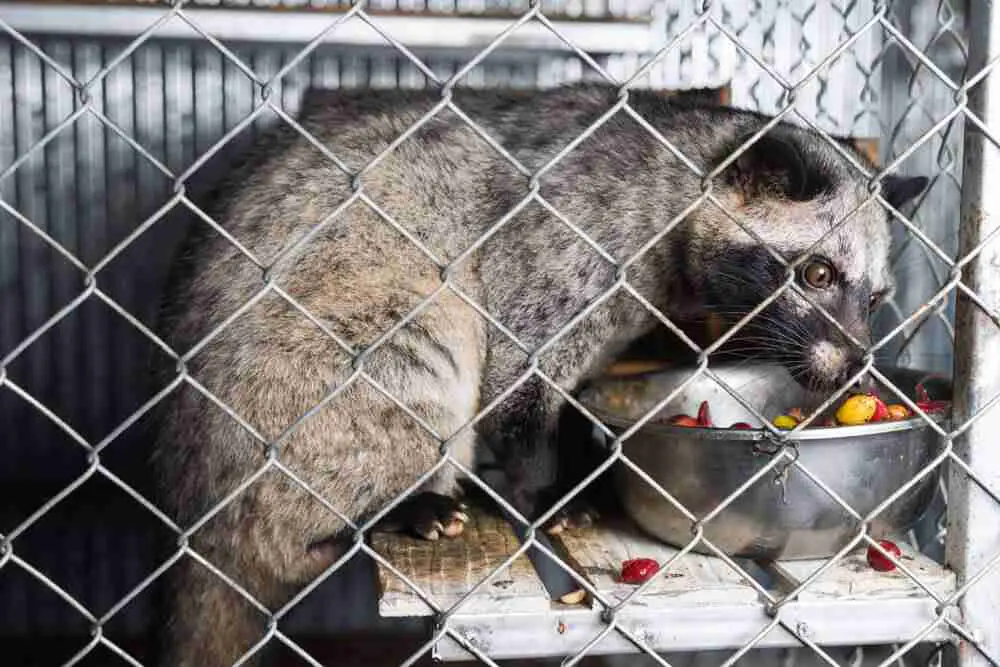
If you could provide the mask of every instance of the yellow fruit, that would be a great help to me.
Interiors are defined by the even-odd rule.
[[[777,428],[785,430],[793,429],[798,423],[796,419],[788,415],[781,415],[774,418],[773,423]]]
[[[838,409],[835,416],[839,424],[844,425],[860,425],[869,422],[875,414],[877,407],[877,400],[874,396],[868,395],[854,395],[847,399]]]
[[[899,420],[905,420],[911,416],[910,410],[906,406],[899,404],[892,404],[887,406],[889,415],[889,419],[894,421]]]

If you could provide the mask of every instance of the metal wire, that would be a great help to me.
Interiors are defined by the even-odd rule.
[[[992,133],[966,106],[966,94],[1000,62],[957,80],[927,54],[947,39],[965,50],[954,9],[947,0],[937,3],[937,28],[927,44],[919,46],[897,25],[892,6],[880,2],[853,30],[846,25],[856,3],[833,7],[845,18],[838,44],[810,67],[804,55],[816,47],[803,32],[797,45],[800,55],[788,72],[779,72],[766,53],[776,48],[773,23],[759,51],[745,44],[747,26],[733,26],[729,14],[706,2],[657,51],[641,61],[628,77],[616,77],[571,41],[535,2],[446,80],[438,77],[432,68],[388,33],[362,0],[333,20],[273,76],[263,77],[199,25],[178,1],[95,74],[82,82],[0,17],[0,26],[76,91],[78,107],[0,172],[1,183],[84,117],[94,118],[174,184],[174,195],[94,264],[87,264],[11,204],[0,200],[0,208],[70,263],[83,281],[80,294],[15,346],[0,362],[0,387],[31,406],[87,452],[88,468],[0,539],[0,569],[18,567],[68,603],[93,629],[92,639],[65,664],[77,664],[101,645],[132,665],[141,664],[104,634],[105,625],[182,557],[194,558],[268,618],[268,630],[236,664],[247,662],[269,643],[280,642],[310,664],[320,664],[279,628],[279,622],[310,593],[361,552],[397,577],[433,611],[438,625],[432,636],[403,663],[414,664],[447,636],[484,664],[496,664],[452,623],[469,599],[531,548],[546,555],[602,605],[604,628],[562,664],[577,664],[613,632],[662,665],[670,664],[617,619],[621,611],[637,603],[659,577],[698,546],[713,553],[761,596],[762,623],[758,632],[723,663],[733,665],[779,627],[789,633],[827,665],[839,663],[783,614],[785,608],[860,545],[881,551],[937,605],[936,617],[907,643],[897,647],[882,665],[901,659],[942,624],[984,653],[974,634],[951,614],[966,591],[1000,563],[1000,553],[953,594],[943,597],[903,562],[889,554],[867,533],[870,523],[921,480],[949,462],[1000,503],[1000,490],[992,489],[954,451],[951,444],[992,405],[945,431],[874,367],[874,354],[902,337],[900,353],[905,352],[924,323],[934,317],[949,326],[947,303],[959,291],[974,300],[998,324],[1000,319],[961,279],[961,270],[993,237],[959,258],[941,248],[919,223],[894,210],[877,192],[878,181],[923,147],[941,139],[936,177],[945,186],[960,187],[956,156],[947,140],[958,121],[970,121],[1000,146]],[[869,513],[858,512],[798,458],[794,437],[850,387],[856,377],[831,394],[824,404],[790,433],[776,428],[710,368],[709,357],[788,290],[809,302],[811,298],[794,283],[794,271],[810,254],[788,261],[769,248],[788,273],[787,281],[709,347],[701,349],[665,314],[656,310],[629,282],[628,270],[700,205],[714,205],[750,235],[756,236],[712,191],[711,181],[779,120],[797,117],[837,148],[837,142],[819,125],[833,116],[813,120],[799,109],[804,88],[814,81],[825,100],[829,68],[878,30],[887,44],[873,62],[853,61],[867,75],[863,98],[875,98],[869,82],[890,45],[913,62],[912,98],[898,125],[887,133],[894,142],[910,114],[924,114],[932,123],[874,174],[855,161],[856,169],[873,185],[869,198],[834,224],[830,235],[866,206],[885,207],[930,264],[943,264],[949,274],[935,274],[937,293],[908,316],[895,304],[900,320],[885,336],[864,347],[869,361],[860,373],[870,372],[937,431],[944,447],[938,457]],[[180,173],[172,172],[96,106],[91,92],[170,20],[184,21],[251,82],[260,97],[255,107]],[[369,25],[439,90],[440,100],[360,169],[352,170],[288,114],[273,97],[278,85],[344,23],[353,19]],[[457,257],[445,263],[375,202],[366,188],[366,175],[420,128],[447,108],[529,181],[521,199]],[[352,194],[316,226],[268,260],[256,257],[187,197],[190,178],[264,113],[270,111],[318,150],[353,186]],[[544,27],[602,79],[618,87],[618,99],[608,110],[535,172],[526,168],[457,104],[451,91],[522,26],[531,23]],[[356,350],[270,278],[277,263],[294,261],[303,248],[353,204],[362,204],[438,267],[442,284],[363,350]],[[38,340],[92,297],[102,301],[178,364],[174,379],[97,443],[90,442],[8,375],[8,368]],[[540,194],[540,178],[618,113],[632,118],[705,184],[699,197],[631,256],[620,261]],[[165,215],[180,206],[194,213],[261,270],[259,290],[188,350],[174,350],[101,288],[102,272]],[[242,315],[267,296],[277,296],[303,315],[351,358],[353,370],[348,379],[299,416],[276,438],[268,439],[216,395],[188,374],[186,364]],[[358,382],[372,387],[410,417],[439,444],[442,456],[411,485],[359,526],[282,462],[280,444],[324,406]],[[532,203],[539,204],[618,271],[617,281],[541,344],[528,346],[453,281],[451,271]],[[529,366],[515,381],[448,438],[444,437],[366,371],[366,359],[446,292],[457,295],[529,357]],[[100,455],[116,439],[181,384],[193,388],[224,411],[248,433],[266,455],[266,461],[220,501],[188,526],[177,525],[149,500],[106,466]],[[265,474],[275,470],[320,503],[355,533],[354,546],[281,608],[272,611],[188,544],[189,537]],[[96,474],[114,483],[177,537],[177,550],[101,616],[94,613],[17,553],[17,542],[24,532]],[[690,377],[617,437],[539,366],[538,359],[596,309],[620,292],[631,296],[685,342],[700,358]],[[611,440],[609,457],[533,522],[452,455],[450,444],[490,414],[517,389],[534,378],[563,396]],[[648,123],[629,103],[629,91],[697,32],[711,32],[717,46],[729,44],[743,64],[757,67],[782,93],[773,120],[708,175]],[[450,466],[464,473],[526,531],[520,546],[450,607],[442,605],[364,541],[371,529],[441,469]],[[702,375],[710,377],[764,423],[776,448],[769,462],[702,517],[696,516],[624,454],[622,445],[692,382]],[[691,521],[692,540],[665,564],[657,576],[619,600],[610,600],[536,537],[539,529],[615,463],[628,467]],[[783,596],[770,591],[705,536],[705,527],[763,477],[787,465],[800,472],[858,523],[856,536],[833,557]],[[955,92],[955,107],[938,119],[922,107],[920,74]],[[810,304],[848,339],[851,334],[817,303]],[[802,25],[815,19],[813,5],[795,17]]]

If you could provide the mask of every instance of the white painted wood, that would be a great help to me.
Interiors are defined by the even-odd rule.
[[[583,530],[566,531],[552,540],[575,569],[592,583],[598,592],[612,600],[622,600],[638,586],[620,582],[621,565],[624,560],[635,558],[652,558],[664,567],[679,551],[646,536],[632,524],[623,519],[606,519],[597,526]],[[688,553],[680,558],[639,597],[629,604],[655,608],[724,603],[731,605],[757,605],[757,594],[738,574],[719,559]]]
[[[802,602],[818,601],[897,600],[909,598],[924,598],[934,602],[919,585],[900,569],[889,572],[879,572],[869,566],[866,559],[866,549],[862,549],[847,556],[825,572],[801,592],[798,599]],[[902,553],[902,560],[910,571],[925,585],[940,596],[945,597],[956,589],[955,575],[927,557],[915,552],[901,540],[895,540]],[[768,568],[795,587],[821,568],[826,561],[820,560],[788,561],[771,564]]]
[[[598,611],[578,607],[557,609],[542,613],[526,613],[501,616],[490,614],[460,614],[451,619],[450,626],[492,659],[540,658],[575,655],[607,627]],[[770,620],[759,605],[729,604],[719,601],[713,604],[655,608],[637,607],[621,614],[618,623],[658,653],[736,649],[750,641]],[[820,603],[793,603],[782,610],[783,617],[794,630],[825,646],[875,645],[907,642],[935,618],[933,604],[921,599],[907,598],[898,600],[878,600]],[[589,651],[588,655],[635,654],[638,648],[620,633],[613,631]],[[802,642],[779,625],[758,643],[759,648],[798,647]],[[445,661],[470,660],[469,653],[450,640],[443,640],[434,649],[435,658]],[[952,638],[940,625],[927,636],[927,641],[943,641]]]
[[[657,652],[736,649],[754,637],[770,620],[755,590],[721,560],[696,554],[685,554],[642,595],[619,610],[618,622]],[[824,645],[886,644],[907,642],[936,618],[936,602],[901,571],[882,573],[870,569],[862,549],[837,563],[779,611],[784,622],[798,633]],[[494,580],[505,585],[487,585],[450,619],[451,627],[493,660],[574,655],[606,627],[601,604],[565,605],[550,601],[527,559],[519,559],[518,564]],[[463,539],[433,543],[392,535],[375,536],[375,547],[440,603],[452,604],[519,544],[509,526],[499,518],[475,514]],[[604,518],[596,528],[568,531],[551,539],[557,551],[610,602],[620,601],[636,587],[618,581],[622,560],[646,556],[666,564],[678,551],[644,535],[629,520]],[[384,593],[378,609],[383,616],[428,615],[430,609],[394,577],[380,567],[380,579]],[[942,597],[955,590],[955,575],[900,542],[906,567]],[[786,592],[817,570],[825,561],[795,561],[766,565]],[[636,647],[618,632],[612,632],[590,651],[595,655],[637,652]],[[448,637],[435,646],[434,656],[445,661],[468,660],[470,653]],[[760,647],[787,647],[801,644],[795,635],[778,626],[760,642]],[[951,638],[943,624],[926,636],[930,642]]]

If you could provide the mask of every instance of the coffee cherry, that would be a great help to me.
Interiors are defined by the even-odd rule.
[[[888,558],[880,552],[874,546],[869,546],[867,552],[867,561],[870,567],[877,571],[884,572],[888,572],[896,569],[896,565]],[[882,540],[878,543],[884,550],[899,560],[901,556],[901,552],[897,545],[890,541],[886,540]]]
[[[624,561],[622,564],[621,579],[624,583],[631,584],[640,584],[646,581],[656,573],[659,569],[659,565],[655,560],[647,558],[638,558]]]
[[[864,424],[872,420],[876,412],[878,399],[871,395],[858,394],[850,397],[839,407],[836,413],[836,418],[839,424],[844,425],[857,425]]]

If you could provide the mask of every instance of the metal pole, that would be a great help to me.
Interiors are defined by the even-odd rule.
[[[974,302],[959,292],[956,308],[955,391],[954,415],[956,429],[978,413],[1000,390],[1000,328]],[[960,586],[975,579],[1000,551],[1000,505],[956,465],[951,464],[947,562],[957,573]],[[960,258],[974,252],[1000,222],[1000,151],[983,132],[966,122],[960,234]],[[971,586],[959,602],[965,626],[972,631],[974,642],[960,641],[960,664],[964,667],[984,667],[1000,656],[1000,568],[995,568]],[[977,479],[994,493],[1000,493],[1000,409],[990,409],[954,441],[954,455],[968,463]],[[975,77],[1000,51],[1000,9],[985,0],[974,0],[968,4],[970,33],[969,74]],[[1000,306],[1000,237],[980,250],[963,270],[962,280],[995,314]],[[1000,71],[994,71],[969,92],[969,109],[985,122],[994,138],[1000,136]]]

